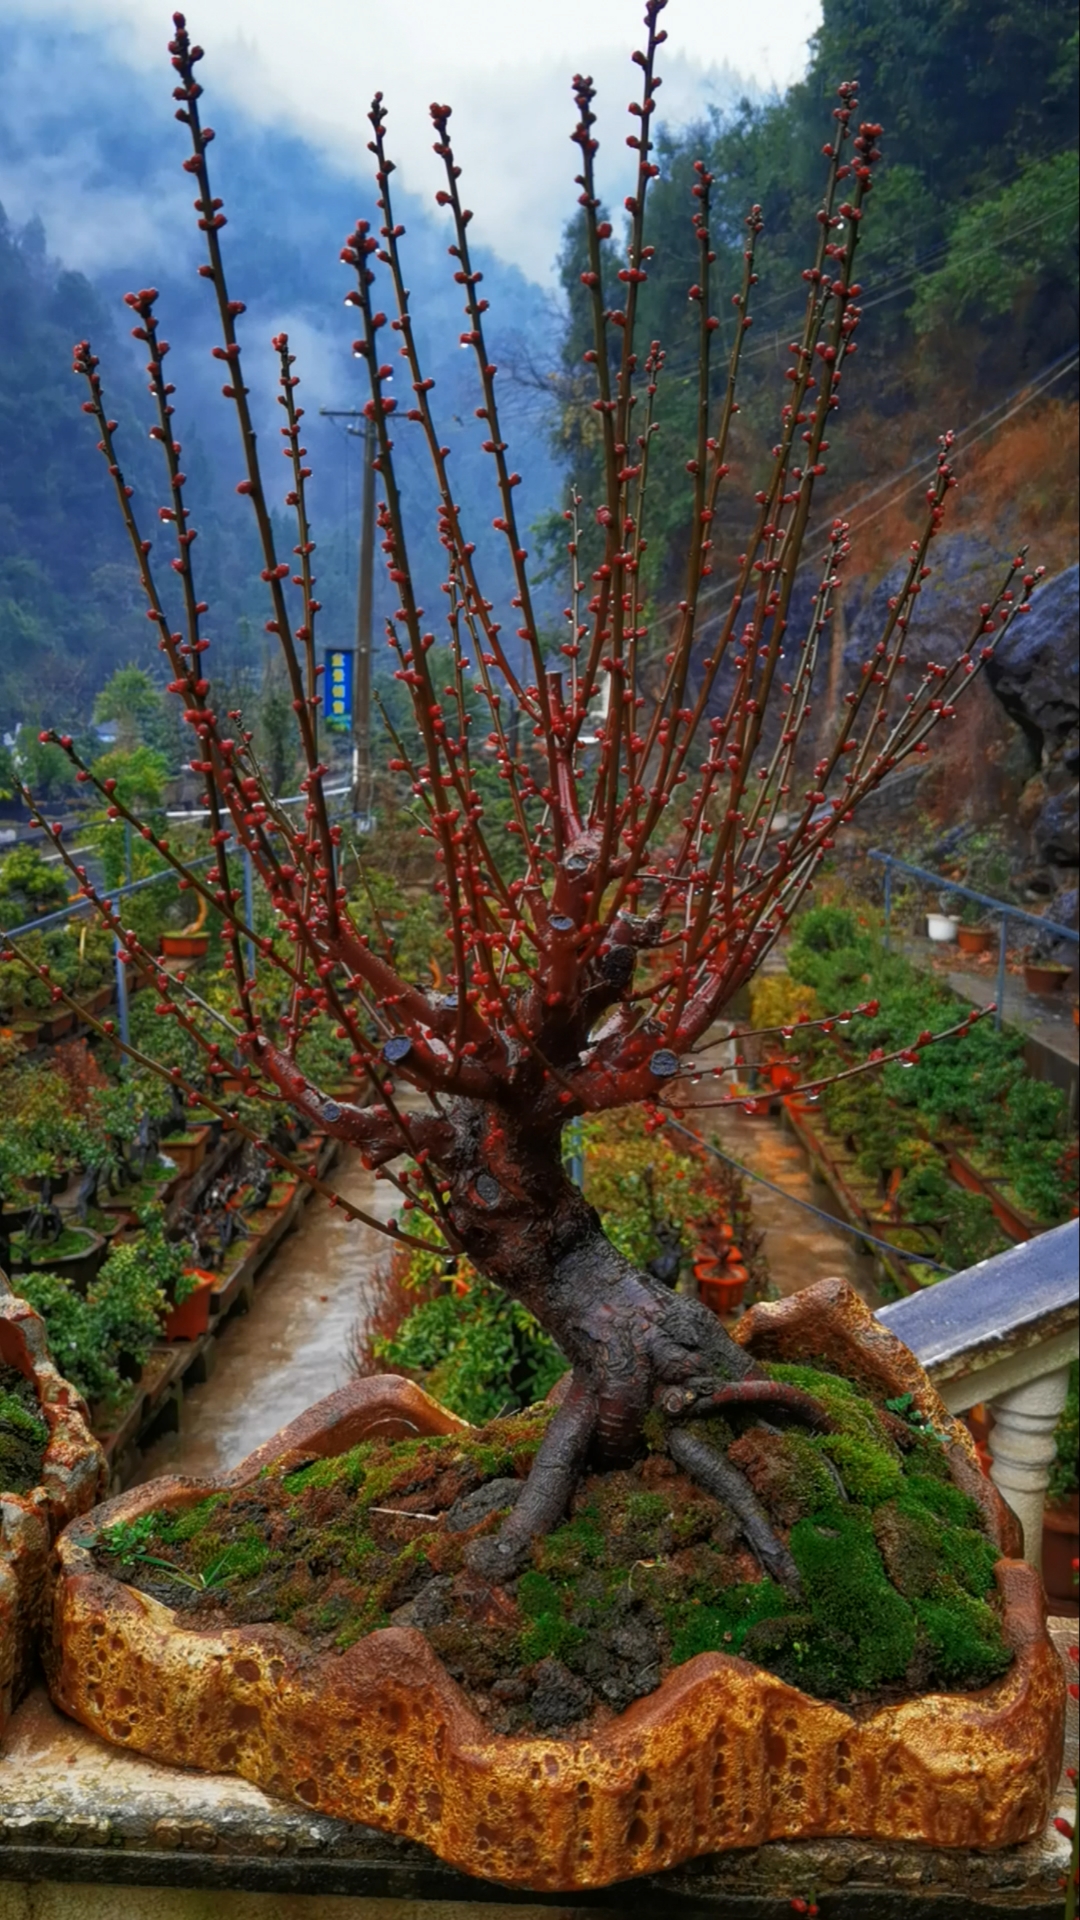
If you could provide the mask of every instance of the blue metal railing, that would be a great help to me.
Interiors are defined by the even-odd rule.
[[[871,850],[869,856],[885,866],[884,897],[884,946],[889,947],[892,898],[892,876],[894,869],[912,875],[941,892],[947,892],[975,902],[986,908],[994,918],[1000,918],[1000,928],[995,1017],[995,1027],[1001,1028],[1005,989],[1009,921],[1014,920],[1036,927],[1043,934],[1080,947],[1080,933],[1042,916],[1031,913],[896,857],[882,850]]]

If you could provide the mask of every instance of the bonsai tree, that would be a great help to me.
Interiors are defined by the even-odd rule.
[[[1014,557],[992,602],[974,609],[969,650],[906,681],[904,641],[954,478],[946,433],[903,584],[815,759],[805,744],[816,668],[849,545],[842,520],[819,535],[811,521],[860,318],[855,258],[880,155],[880,126],[859,121],[856,84],[843,83],[834,112],[800,334],[791,346],[777,433],[743,551],[726,552],[721,512],[743,339],[751,323],[762,212],[749,209],[734,332],[716,408],[711,397],[718,341],[712,176],[698,163],[688,213],[696,238],[699,375],[688,475],[686,579],[670,619],[649,609],[640,570],[649,521],[649,455],[664,397],[664,345],[639,340],[638,303],[655,252],[646,235],[664,0],[648,0],[629,145],[637,155],[621,266],[605,281],[611,231],[599,211],[592,82],[575,78],[577,183],[587,239],[593,339],[585,354],[603,455],[603,495],[589,504],[602,554],[583,578],[580,499],[567,508],[569,603],[561,642],[541,636],[482,294],[446,105],[431,108],[453,264],[477,375],[477,413],[497,492],[509,591],[481,583],[413,326],[382,97],[369,110],[379,218],[359,221],[342,249],[370,387],[382,546],[397,604],[385,635],[416,726],[394,730],[394,768],[409,779],[453,950],[446,992],[429,991],[400,972],[379,922],[351,912],[319,742],[318,604],[296,362],[285,333],[274,338],[293,546],[284,552],[257,450],[241,334],[244,306],[229,285],[223,204],[213,187],[197,70],[203,56],[178,13],[171,48],[177,104],[221,342],[214,348],[240,431],[241,477],[261,545],[269,622],[288,677],[307,802],[299,825],[278,805],[241,714],[217,705],[167,354],[151,287],[126,296],[147,363],[167,492],[157,512],[171,538],[183,614],[175,623],[124,471],[96,357],[85,340],[74,356],[138,566],[152,624],[194,743],[191,766],[203,780],[215,865],[196,871],[104,782],[103,796],[220,916],[236,997],[225,1027],[160,966],[68,855],[73,872],[119,936],[128,965],[158,982],[157,1015],[186,1029],[206,1063],[202,1092],[174,1067],[173,1082],[229,1121],[211,1086],[243,1054],[245,1093],[262,1099],[268,1139],[281,1103],[355,1149],[397,1187],[402,1206],[389,1234],[428,1246],[409,1226],[417,1215],[538,1320],[570,1362],[569,1380],[520,1497],[498,1535],[472,1544],[472,1564],[491,1578],[512,1573],[562,1514],[586,1461],[632,1455],[652,1414],[675,1460],[733,1509],[767,1573],[796,1588],[799,1575],[742,1474],[686,1426],[690,1416],[749,1403],[814,1422],[824,1417],[809,1395],[767,1380],[709,1311],[636,1266],[613,1246],[563,1164],[562,1132],[573,1119],[644,1102],[662,1116],[686,1098],[680,1076],[710,1072],[708,1048],[731,1034],[724,1011],[783,933],[845,823],[891,769],[927,748],[1016,616],[1035,577]],[[446,574],[438,618],[418,605],[395,452],[400,433],[419,434],[431,458]],[[328,1096],[299,1064],[306,1035],[317,1018],[332,1019],[376,1099],[367,1108]],[[509,878],[489,828],[477,770],[486,759],[501,779],[522,870]],[[245,918],[237,847],[250,855],[279,929],[261,937]],[[809,621],[793,622],[793,590],[804,563],[815,581]],[[719,619],[702,604],[715,571],[732,574]],[[85,783],[98,784],[69,736],[51,734]],[[388,391],[393,356],[412,392],[406,407]],[[471,700],[487,715],[486,739],[469,730]],[[437,630],[452,664],[434,677]]]

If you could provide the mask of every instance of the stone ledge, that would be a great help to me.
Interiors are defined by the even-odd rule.
[[[1051,1825],[1039,1839],[1000,1852],[966,1853],[846,1840],[778,1842],[756,1849],[704,1857],[662,1874],[579,1895],[540,1895],[481,1882],[448,1868],[420,1846],[275,1800],[240,1779],[172,1769],[107,1744],[57,1713],[39,1685],[13,1715],[0,1749],[0,1884],[69,1884],[72,1904],[56,1904],[56,1912],[77,1914],[76,1885],[177,1889],[161,1911],[170,1920],[196,1920],[206,1913],[204,1891],[235,1889],[248,1896],[244,1916],[292,1914],[289,1900],[309,1895],[314,1903],[345,1896],[334,1917],[390,1915],[416,1916],[416,1902],[434,1902],[430,1920],[450,1920],[450,1914],[557,1911],[565,1917],[599,1911],[682,1920],[788,1920],[791,1897],[815,1890],[824,1920],[963,1920],[1020,1913],[1028,1920],[1059,1920],[1068,1845]],[[1050,1629],[1061,1654],[1075,1636],[1075,1622],[1053,1621]],[[1076,1705],[1071,1701],[1065,1753],[1074,1764],[1077,1742]],[[1058,1810],[1067,1810],[1071,1792],[1063,1778]],[[0,1920],[7,1918],[0,1885]]]

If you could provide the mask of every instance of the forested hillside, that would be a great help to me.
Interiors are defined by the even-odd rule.
[[[264,611],[247,510],[233,491],[241,470],[235,423],[221,395],[212,296],[195,271],[200,252],[164,45],[160,73],[148,79],[116,61],[97,38],[12,23],[4,28],[6,84],[0,110],[0,304],[0,433],[0,734],[20,717],[71,723],[87,716],[94,693],[118,662],[145,655],[146,628],[115,509],[71,369],[71,345],[88,334],[96,348],[145,520],[155,517],[161,479],[145,436],[149,413],[140,350],[130,341],[124,291],[155,284],[177,392],[177,425],[199,541],[200,584],[214,611],[218,671],[262,670]],[[205,74],[218,134],[214,154],[217,185],[227,204],[229,269],[236,293],[247,302],[244,337],[256,417],[267,445],[278,443],[271,336],[284,327],[295,344],[312,477],[325,643],[351,636],[354,624],[360,453],[344,423],[319,419],[319,407],[357,408],[363,401],[339,251],[358,216],[374,216],[372,179],[338,172],[310,144],[256,123],[213,90],[212,60]],[[442,220],[435,210],[399,192],[420,347],[438,384],[439,408],[461,497],[483,557],[497,503],[473,414],[475,397],[458,337],[463,322]],[[539,288],[482,249],[478,254],[492,306],[493,344],[500,357],[548,309]],[[407,496],[425,508],[417,566],[424,603],[437,609],[443,572],[424,457],[406,450],[402,477]],[[529,397],[529,460],[521,459],[525,524],[551,505],[559,474]],[[270,465],[267,474],[280,501],[286,485]]]
[[[739,286],[746,211],[757,202],[764,220],[743,370],[743,414],[735,474],[720,498],[729,551],[736,551],[741,517],[753,507],[750,481],[774,436],[791,331],[802,314],[803,272],[813,257],[828,135],[839,80],[859,76],[861,115],[884,124],[882,165],[861,236],[858,272],[865,320],[819,506],[857,506],[860,493],[932,447],[936,431],[981,420],[1003,397],[1060,369],[1044,388],[1049,400],[1075,402],[1077,320],[1077,37],[1075,8],[1063,0],[1021,0],[1009,10],[958,0],[946,7],[933,0],[827,0],[806,76],[781,101],[661,142],[649,220],[656,253],[642,294],[645,333],[660,340],[668,355],[661,382],[663,426],[652,451],[651,578],[662,600],[679,592],[690,484],[683,462],[697,395],[697,308],[686,296],[699,271],[692,225],[694,161],[701,158],[715,177],[713,231],[718,237],[717,283],[727,294]],[[548,376],[560,397],[559,445],[587,502],[592,490],[598,431],[582,354],[591,344],[582,235],[579,221],[568,230],[561,273],[572,316],[558,369]],[[1052,468],[1061,453],[1061,426],[1047,427],[1045,458]],[[726,352],[714,359],[713,390],[722,392]],[[614,237],[605,297],[616,304]],[[716,307],[733,330],[735,312],[725,297]],[[1059,502],[1066,525],[1073,492]]]
[[[917,507],[920,465],[941,426],[964,428],[985,485],[985,525],[969,488],[958,518],[1006,544],[1030,527],[1053,571],[1074,557],[1077,252],[1075,11],[1062,0],[1020,0],[1009,10],[933,0],[827,0],[806,78],[781,98],[661,139],[650,217],[655,256],[643,294],[647,330],[664,344],[662,428],[653,450],[648,567],[654,612],[679,595],[689,486],[684,453],[696,395],[696,311],[686,297],[696,272],[690,188],[699,155],[715,174],[720,285],[737,285],[747,207],[759,202],[765,218],[732,476],[722,497],[716,551],[733,553],[774,432],[790,330],[800,312],[837,80],[859,74],[862,113],[885,123],[884,162],[867,217],[859,268],[865,323],[819,504],[867,521],[850,565],[877,578],[908,537],[907,507]],[[234,424],[220,396],[208,292],[194,272],[198,248],[166,66],[150,81],[116,62],[93,37],[40,30],[22,21],[6,30],[8,83],[0,109],[0,196],[19,211],[0,223],[0,733],[17,721],[82,722],[115,665],[148,657],[140,597],[69,363],[72,341],[88,334],[96,345],[145,521],[155,516],[159,478],[145,438],[145,383],[120,296],[130,287],[158,284],[199,545],[200,585],[214,612],[217,671],[257,679],[264,671],[263,611],[248,519],[233,492],[239,468]],[[312,469],[324,640],[345,639],[354,624],[359,458],[357,442],[317,410],[362,403],[337,249],[357,213],[372,214],[370,183],[338,174],[314,149],[214,100],[216,181],[226,200],[230,275],[248,306],[244,335],[260,428],[276,441],[271,335],[284,325],[296,344]],[[539,286],[482,253],[495,353],[503,365],[524,523],[538,525],[552,609],[562,604],[565,532],[560,510],[570,482],[591,502],[596,448],[579,226],[569,224],[562,263],[566,328]],[[413,303],[466,519],[483,561],[496,505],[460,334],[460,300],[438,215],[403,196]],[[416,567],[425,604],[437,610],[442,569],[420,447],[402,466],[405,489],[429,530]],[[905,496],[881,485],[897,473],[916,491]],[[713,384],[720,395],[724,355],[715,355]],[[609,244],[614,305],[617,230]]]

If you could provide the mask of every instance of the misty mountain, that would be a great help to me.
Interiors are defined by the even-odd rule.
[[[157,78],[128,67],[97,37],[14,21],[6,25],[0,128],[0,348],[9,374],[0,397],[0,727],[29,710],[59,718],[83,710],[116,661],[146,654],[146,629],[109,486],[70,366],[71,343],[87,333],[98,352],[123,456],[147,532],[161,498],[160,473],[144,434],[150,417],[139,346],[130,339],[124,291],[155,284],[162,332],[173,348],[169,364],[205,596],[211,603],[219,663],[256,665],[264,654],[262,601],[248,509],[234,494],[242,469],[235,418],[220,391],[212,290],[195,272],[202,255],[184,160],[187,134],[175,121],[167,57]],[[376,218],[372,182],[347,176],[304,140],[262,126],[214,93],[212,61],[206,62],[204,111],[218,134],[210,153],[213,185],[226,204],[225,254],[232,294],[248,303],[240,334],[272,500],[283,501],[286,469],[277,467],[276,359],[269,341],[282,328],[291,336],[305,409],[324,643],[348,637],[354,621],[360,454],[345,422],[319,418],[319,408],[357,409],[367,395],[350,345],[357,328],[342,301],[350,283],[339,249],[358,217]],[[427,373],[434,377],[436,414],[487,592],[499,606],[511,591],[500,538],[490,527],[499,506],[481,424],[472,355],[458,344],[464,321],[444,217],[399,191],[394,213],[406,225],[406,258],[418,342]],[[516,501],[527,528],[557,499],[561,478],[548,446],[544,397],[504,378],[505,435],[524,477]],[[549,295],[478,245],[476,258],[491,305],[489,347],[498,364],[559,323]],[[410,525],[423,531],[412,567],[430,621],[440,620],[443,571],[420,429],[403,421],[396,439]],[[376,615],[390,611],[390,593],[380,579]]]

